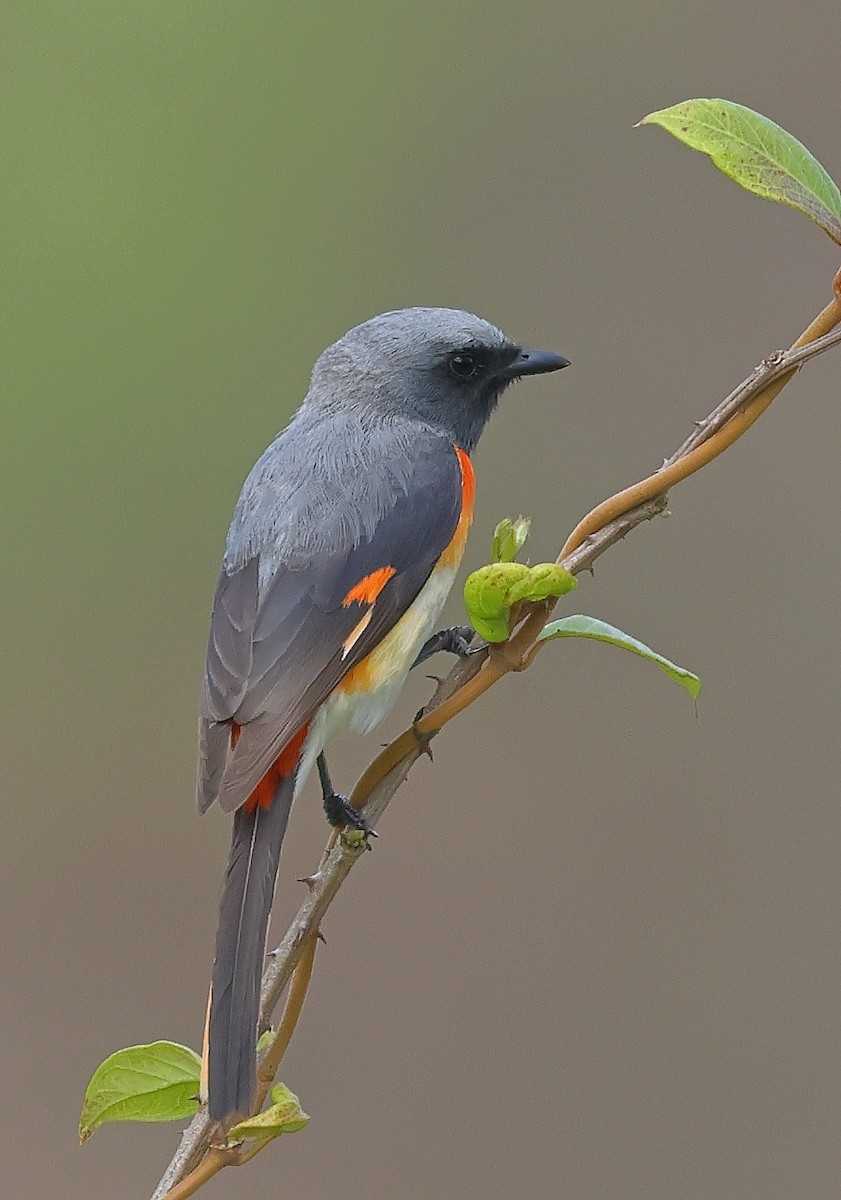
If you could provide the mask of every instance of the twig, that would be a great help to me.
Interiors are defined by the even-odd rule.
[[[802,363],[841,341],[841,335],[830,333],[841,320],[841,297],[837,293],[787,352],[772,356],[749,376],[658,471],[598,505],[572,531],[557,561],[562,562],[588,537],[618,516],[668,490],[711,461],[741,437],[766,409]],[[722,424],[724,411],[731,414]]]
[[[308,937],[292,976],[287,1000],[279,1026],[259,1065],[257,1073],[258,1088],[254,1106],[255,1111],[261,1109],[298,1022],[307,993],[312,973],[319,935],[317,930]],[[238,1146],[212,1146],[200,1161],[169,1190],[165,1193],[169,1200],[187,1200],[205,1183],[226,1166],[242,1166],[274,1140],[275,1135],[269,1135]]]
[[[719,455],[750,427],[803,364],[841,341],[841,271],[835,279],[833,298],[789,350],[769,356],[704,420],[657,472],[592,509],[569,536],[558,560],[574,575],[590,569],[597,558],[634,528],[665,510],[667,490]],[[360,776],[349,799],[357,809],[363,808],[370,823],[375,824],[431,738],[508,672],[526,669],[543,643],[535,641],[555,606],[545,602],[527,607],[521,625],[501,647],[487,647],[458,663],[439,687],[421,719],[386,747]],[[350,870],[364,851],[364,846],[349,846],[341,839],[331,838],[317,873],[308,880],[309,893],[265,969],[261,995],[261,1026],[267,1025],[280,996],[313,938],[330,903]],[[204,1111],[199,1112],[185,1131],[177,1151],[151,1200],[183,1200],[225,1165],[237,1165],[245,1159],[228,1150],[208,1149],[212,1126]],[[196,1185],[185,1192],[176,1184],[191,1172]],[[247,1158],[258,1151],[246,1150]]]

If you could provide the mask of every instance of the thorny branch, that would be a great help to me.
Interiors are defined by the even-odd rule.
[[[668,489],[714,459],[746,432],[803,364],[841,342],[841,270],[833,281],[834,296],[788,351],[771,354],[703,420],[658,471],[595,507],[574,529],[557,560],[574,575],[589,570],[598,557],[637,526],[666,510]],[[554,609],[554,601],[526,605],[513,615],[514,633],[501,646],[488,646],[458,662],[439,686],[420,719],[380,753],[358,779],[350,799],[355,808],[364,808],[368,821],[375,825],[431,738],[507,673],[528,668],[543,643],[535,641]],[[306,993],[320,922],[346,876],[365,850],[364,844],[352,845],[333,835],[314,875],[305,880],[309,892],[277,949],[271,954],[264,974],[261,995],[261,1029],[266,1029],[283,990],[291,983],[290,992],[277,1034],[260,1061],[260,1107],[291,1037]],[[233,1148],[210,1145],[215,1132],[205,1110],[200,1110],[183,1134],[180,1144],[151,1200],[185,1200],[223,1167],[244,1164],[269,1141]]]

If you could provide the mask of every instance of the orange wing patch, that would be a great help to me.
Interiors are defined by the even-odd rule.
[[[415,602],[381,642],[347,673],[337,686],[337,690],[346,693],[377,691],[383,672],[390,670],[392,656],[400,653],[401,640],[406,637],[405,623],[418,621],[417,606],[424,604],[424,595],[431,584],[428,580]],[[463,555],[470,526],[472,522],[475,493],[475,476],[469,456],[459,446],[454,446],[461,472],[462,492],[462,504],[459,519],[452,538],[433,567],[430,580],[440,568],[457,569]],[[346,654],[362,631],[358,625],[345,644]],[[370,613],[359,623],[364,629]]]
[[[366,576],[350,589],[342,601],[342,606],[347,607],[353,603],[373,604],[385,586],[395,573],[395,568],[391,566],[384,566]]]

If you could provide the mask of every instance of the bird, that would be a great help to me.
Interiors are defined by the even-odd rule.
[[[475,479],[471,455],[504,390],[523,376],[555,371],[570,364],[561,354],[524,348],[489,322],[464,310],[418,306],[382,313],[354,327],[317,357],[305,397],[292,418],[257,460],[242,488],[229,529],[212,609],[200,706],[197,801],[201,813],[215,802],[234,815],[231,845],[220,902],[206,1039],[208,1117],[224,1125],[251,1110],[256,1094],[256,1043],[262,967],[281,847],[292,805],[316,763],[321,777],[325,812],[333,825],[374,832],[344,796],[333,791],[323,751],[328,740],[343,732],[368,733],[391,709],[414,661],[449,641],[432,633],[461,562],[473,514]],[[464,649],[456,634],[448,648]]]

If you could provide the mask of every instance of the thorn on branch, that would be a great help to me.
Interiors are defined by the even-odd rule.
[[[315,891],[321,879],[321,872],[317,871],[316,873],[308,876],[298,878],[297,882],[305,884],[310,892]]]
[[[425,709],[421,708],[416,714],[411,729],[419,750],[422,755],[426,755],[433,764],[434,760],[430,743],[434,735],[424,733],[418,729],[417,724],[425,714]]]

